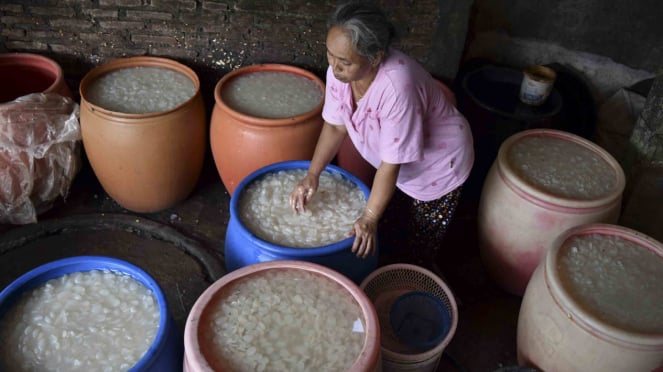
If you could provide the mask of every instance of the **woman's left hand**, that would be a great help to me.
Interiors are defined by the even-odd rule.
[[[365,213],[354,222],[350,235],[354,235],[355,239],[352,246],[352,252],[356,254],[359,257],[363,258],[376,253],[377,244],[378,218],[367,210]]]

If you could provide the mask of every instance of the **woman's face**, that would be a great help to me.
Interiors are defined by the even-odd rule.
[[[345,83],[360,80],[370,72],[372,67],[370,61],[365,57],[358,54],[351,44],[351,39],[345,30],[338,26],[333,26],[328,32],[326,42],[328,63],[332,68],[334,76],[339,80]]]

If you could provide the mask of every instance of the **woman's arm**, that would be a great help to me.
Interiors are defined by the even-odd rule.
[[[377,228],[378,222],[385,210],[394,193],[400,168],[400,164],[393,164],[382,162],[377,170],[366,208],[363,214],[353,225],[351,234],[355,236],[355,240],[352,247],[352,251],[362,258],[374,253],[377,247]]]
[[[311,163],[309,167],[308,173],[318,178],[320,174],[336,155],[343,141],[347,135],[347,128],[343,125],[333,125],[325,122],[318,140]]]
[[[344,139],[347,134],[347,130],[344,125],[333,125],[325,122],[320,135],[306,176],[295,188],[289,196],[289,202],[293,212],[297,214],[300,211],[306,211],[306,205],[317,190],[320,175],[325,168],[331,161],[338,151]]]
[[[400,168],[400,164],[393,164],[382,162],[376,172],[369,198],[366,208],[366,212],[375,216],[379,219],[384,212],[395,190],[398,176]]]

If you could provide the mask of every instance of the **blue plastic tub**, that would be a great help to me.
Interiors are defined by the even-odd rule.
[[[377,268],[378,260],[378,252],[374,255],[364,258],[360,258],[350,251],[355,237],[350,237],[336,243],[324,246],[303,249],[282,246],[265,241],[252,234],[241,221],[239,217],[239,200],[243,190],[252,182],[267,174],[284,170],[307,169],[311,161],[299,161],[280,162],[261,168],[248,175],[237,187],[231,198],[230,205],[230,218],[227,229],[225,243],[225,258],[226,268],[229,272],[251,264],[275,260],[301,260],[320,264],[337,271],[351,279],[356,283],[360,283],[368,275]],[[342,176],[360,187],[367,199],[370,191],[366,185],[356,177],[347,171],[334,165],[328,165],[325,170]]]
[[[154,294],[160,310],[160,324],[154,341],[144,356],[128,371],[133,372],[160,372],[181,371],[183,356],[183,337],[177,329],[168,308],[164,294],[155,280],[142,269],[128,262],[113,258],[101,256],[76,256],[51,262],[38,267],[24,274],[0,292],[0,317],[2,317],[20,297],[24,293],[29,291],[50,280],[70,273],[95,270],[108,270],[129,275],[150,289]]]

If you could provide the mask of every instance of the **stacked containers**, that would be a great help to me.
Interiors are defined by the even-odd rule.
[[[0,184],[0,223],[26,224],[36,222],[37,216],[50,208],[57,197],[65,196],[76,174],[81,166],[81,158],[79,149],[80,131],[78,120],[78,105],[74,102],[72,94],[66,83],[62,69],[58,63],[44,56],[28,53],[0,53],[0,167],[3,171],[3,180]]]

